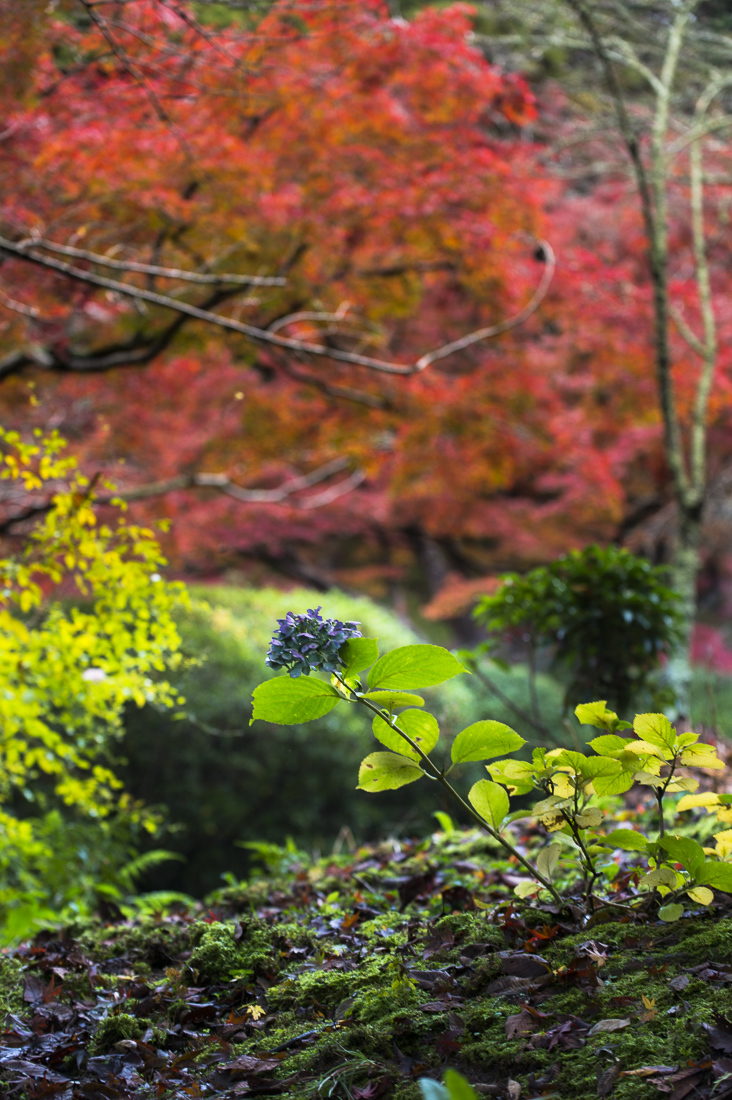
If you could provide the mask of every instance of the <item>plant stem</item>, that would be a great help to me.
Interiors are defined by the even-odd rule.
[[[670,765],[670,772],[662,788],[656,788],[656,795],[659,813],[659,839],[663,838],[665,834],[665,825],[663,811],[663,799],[668,787],[674,776],[676,766],[678,762],[678,756],[675,755]]]
[[[586,897],[588,908],[591,899],[593,887],[599,873],[596,869],[582,839],[580,832],[573,817],[564,813],[562,815],[569,826],[573,836],[581,851],[585,862],[586,872]]]
[[[419,756],[428,776],[439,782],[450,795],[492,838],[498,842],[550,893],[559,906],[564,906],[563,900],[551,883],[495,829],[487,823],[457,791],[447,779],[443,773],[424,751],[397,724],[396,720],[393,716],[382,711],[371,702],[354,692],[357,701],[368,708],[402,737]],[[352,691],[337,672],[333,673],[342,685]]]

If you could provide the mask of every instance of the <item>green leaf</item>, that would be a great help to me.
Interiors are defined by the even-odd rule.
[[[659,867],[649,872],[640,879],[639,884],[639,889],[654,889],[658,887],[663,887],[667,889],[675,889],[679,881],[679,877],[675,871],[667,867]]]
[[[660,844],[672,862],[680,862],[692,876],[696,877],[697,872],[703,865],[705,861],[704,848],[691,838],[674,835],[667,835],[660,839]]]
[[[459,733],[454,740],[451,751],[452,761],[456,764],[472,761],[482,761],[502,754],[516,751],[526,743],[521,736],[504,723],[491,720],[485,720],[474,723]]]
[[[359,769],[359,781],[357,789],[374,792],[396,789],[415,781],[424,775],[422,769],[411,759],[407,757],[388,752],[375,752],[367,756],[362,762]]]
[[[571,768],[573,774],[578,776],[585,780],[609,774],[616,775],[619,769],[619,764],[613,759],[604,758],[597,756],[587,756],[582,753],[572,750],[562,750],[548,754],[547,761],[555,767],[566,768]]]
[[[680,919],[684,911],[684,906],[680,903],[671,903],[660,908],[658,915],[661,920],[667,922],[674,922]]]
[[[705,885],[725,892],[732,893],[732,864],[708,861],[703,865],[695,875],[697,885]]]
[[[347,679],[356,675],[373,665],[378,658],[378,644],[375,638],[362,638],[348,639],[340,649],[339,655],[343,664],[343,678]]]
[[[373,691],[362,694],[358,697],[367,699],[384,709],[391,711],[398,707],[407,706],[423,706],[425,702],[423,698],[414,694],[404,692],[390,691]]]
[[[454,1070],[448,1069],[445,1074],[444,1085],[429,1078],[420,1078],[419,1083],[423,1100],[478,1100],[477,1094],[467,1080]]]
[[[600,809],[596,807],[588,807],[575,816],[575,823],[579,828],[586,829],[596,829],[601,825],[604,819],[604,812]]]
[[[618,729],[629,728],[629,723],[623,722],[619,719],[616,713],[608,709],[605,700],[584,704],[579,704],[575,709],[575,714],[579,722],[584,725],[588,725],[614,732]]]
[[[388,689],[421,688],[437,685],[463,672],[467,671],[451,653],[442,647],[424,644],[417,644],[398,648],[380,657],[369,673],[369,689]]]
[[[634,720],[633,728],[638,737],[660,747],[672,749],[676,739],[676,731],[664,714],[637,714]]]
[[[640,833],[632,829],[621,829],[610,833],[606,836],[602,838],[602,843],[610,847],[626,851],[641,850],[645,849],[648,843],[647,838]]]
[[[540,874],[551,882],[554,877],[554,872],[556,868],[561,850],[561,844],[554,842],[540,852],[536,860],[536,867]]]
[[[494,780],[504,784],[508,787],[511,794],[524,794],[532,791],[534,786],[533,781],[536,770],[534,765],[526,761],[505,759],[490,765],[486,765],[486,769]]]
[[[465,1078],[455,1070],[449,1069],[445,1071],[444,1083],[451,1100],[478,1100],[478,1095]]]
[[[514,893],[521,899],[531,896],[540,892],[542,888],[540,883],[527,880],[519,883],[514,889]]]
[[[457,827],[448,813],[441,811],[433,811],[432,815],[436,818],[439,826],[443,833],[447,836],[453,835],[457,831]]]
[[[435,746],[439,738],[439,727],[437,721],[431,713],[415,710],[406,710],[399,715],[397,723],[427,755]],[[389,749],[416,760],[420,759],[419,755],[404,739],[400,734],[390,727],[383,718],[375,717],[372,726],[375,737]]]
[[[599,755],[604,755],[624,750],[627,746],[630,739],[621,737],[614,734],[607,734],[593,739],[588,742],[589,747],[593,748]]]
[[[646,771],[637,771],[634,776],[634,781],[653,788],[660,788],[664,786],[667,779]]]
[[[592,776],[592,786],[598,796],[624,793],[632,787],[635,774],[634,770],[624,770],[617,761],[606,759],[606,768]]]
[[[468,799],[475,809],[495,830],[499,830],[510,809],[509,797],[504,787],[496,783],[484,779],[477,782],[470,789]]]
[[[317,678],[302,676],[298,678],[280,676],[262,683],[255,688],[253,694],[253,715],[250,723],[258,719],[276,724],[296,724],[311,721],[324,716],[341,701],[342,697],[331,684]]]

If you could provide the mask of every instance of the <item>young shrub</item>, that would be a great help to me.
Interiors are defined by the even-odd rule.
[[[614,907],[616,903],[595,894],[617,871],[613,854],[618,850],[636,851],[648,867],[640,882],[640,892],[625,909],[631,911],[656,906],[661,920],[674,921],[683,913],[686,899],[701,905],[712,904],[714,888],[732,893],[732,865],[723,861],[729,848],[720,836],[718,850],[706,850],[691,839],[665,832],[664,799],[671,793],[697,791],[698,781],[679,772],[692,767],[723,768],[712,746],[701,744],[693,732],[678,733],[663,714],[639,714],[632,725],[622,720],[601,701],[576,707],[578,721],[604,731],[588,743],[593,754],[559,748],[536,747],[531,761],[508,758],[526,743],[522,737],[504,723],[493,720],[476,721],[458,733],[451,745],[449,759],[434,759],[440,738],[439,724],[416,692],[448,680],[466,671],[452,653],[433,645],[408,645],[380,655],[376,639],[358,636],[357,623],[324,622],[318,611],[283,619],[272,645],[278,662],[290,674],[261,683],[253,692],[253,717],[274,723],[309,722],[346,703],[363,707],[373,715],[373,733],[383,748],[366,756],[359,769],[359,788],[373,793],[398,789],[427,777],[435,782],[530,874],[515,890],[520,898],[547,893],[560,908],[565,905],[556,885],[562,876],[581,881],[587,912],[598,902]],[[654,839],[632,829],[614,829],[607,820],[602,799],[628,791],[635,782],[654,789],[658,810],[658,834]],[[507,827],[520,817],[538,818],[552,840],[532,863],[513,843]],[[464,799],[449,778],[454,769],[469,763],[484,762],[490,777],[473,783]],[[510,795],[539,795],[531,809],[510,812]],[[725,820],[726,806],[715,796],[709,802]],[[344,638],[334,658],[332,638]],[[312,674],[323,670],[331,674],[327,679]]]

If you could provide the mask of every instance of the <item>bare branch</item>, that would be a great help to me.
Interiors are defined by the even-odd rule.
[[[308,474],[293,478],[272,490],[247,490],[238,485],[228,474],[202,473],[185,474],[127,489],[116,490],[107,494],[96,494],[95,501],[99,504],[113,504],[117,501],[134,502],[168,494],[175,491],[195,489],[216,489],[242,503],[281,504],[288,502],[293,506],[309,510],[327,505],[350,492],[363,482],[366,476],[362,470],[356,470],[334,485],[316,494],[292,501],[293,495],[323,482],[347,469],[351,461],[341,455]],[[53,508],[53,500],[29,506],[0,522],[0,535],[9,534],[14,527],[48,513]]]
[[[19,244],[38,248],[74,258],[83,259],[113,269],[125,272],[146,274],[199,284],[214,285],[222,284],[248,286],[284,286],[288,283],[285,278],[278,276],[268,276],[242,275],[230,273],[200,273],[130,261],[117,260],[111,257],[45,240],[39,237],[32,236]]]
[[[476,343],[499,335],[521,325],[536,311],[546,295],[556,267],[556,260],[551,246],[545,241],[538,242],[545,267],[538,287],[525,307],[512,317],[498,324],[481,329],[424,355],[411,365],[404,365],[310,342],[280,336],[275,332],[229,318],[172,297],[107,278],[44,255],[38,251],[32,242],[25,241],[17,243],[0,236],[0,250],[25,261],[61,274],[88,285],[98,286],[140,301],[144,301],[249,337],[256,341],[299,353],[351,364],[391,375],[410,376],[423,371],[432,363]]]

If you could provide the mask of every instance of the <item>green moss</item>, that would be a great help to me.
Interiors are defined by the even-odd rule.
[[[17,1013],[23,1010],[23,968],[20,960],[4,955],[0,955],[0,1021],[9,1012]]]
[[[242,955],[235,939],[233,930],[230,926],[220,923],[197,925],[192,931],[192,941],[197,945],[192,952],[188,964],[196,982],[225,982],[243,970]]]
[[[106,1016],[100,1023],[95,1034],[92,1048],[94,1053],[105,1053],[113,1049],[117,1043],[123,1040],[138,1040],[142,1038],[146,1031],[151,1025],[151,1020],[144,1018],[138,1018],[125,1013]]]
[[[190,928],[190,942],[195,945],[191,953],[188,965],[198,981],[221,983],[228,981],[235,977],[248,978],[263,974],[271,980],[279,971],[274,931],[263,921],[252,918],[241,921],[241,936],[237,940],[234,926],[220,922],[208,923],[199,921]]]

